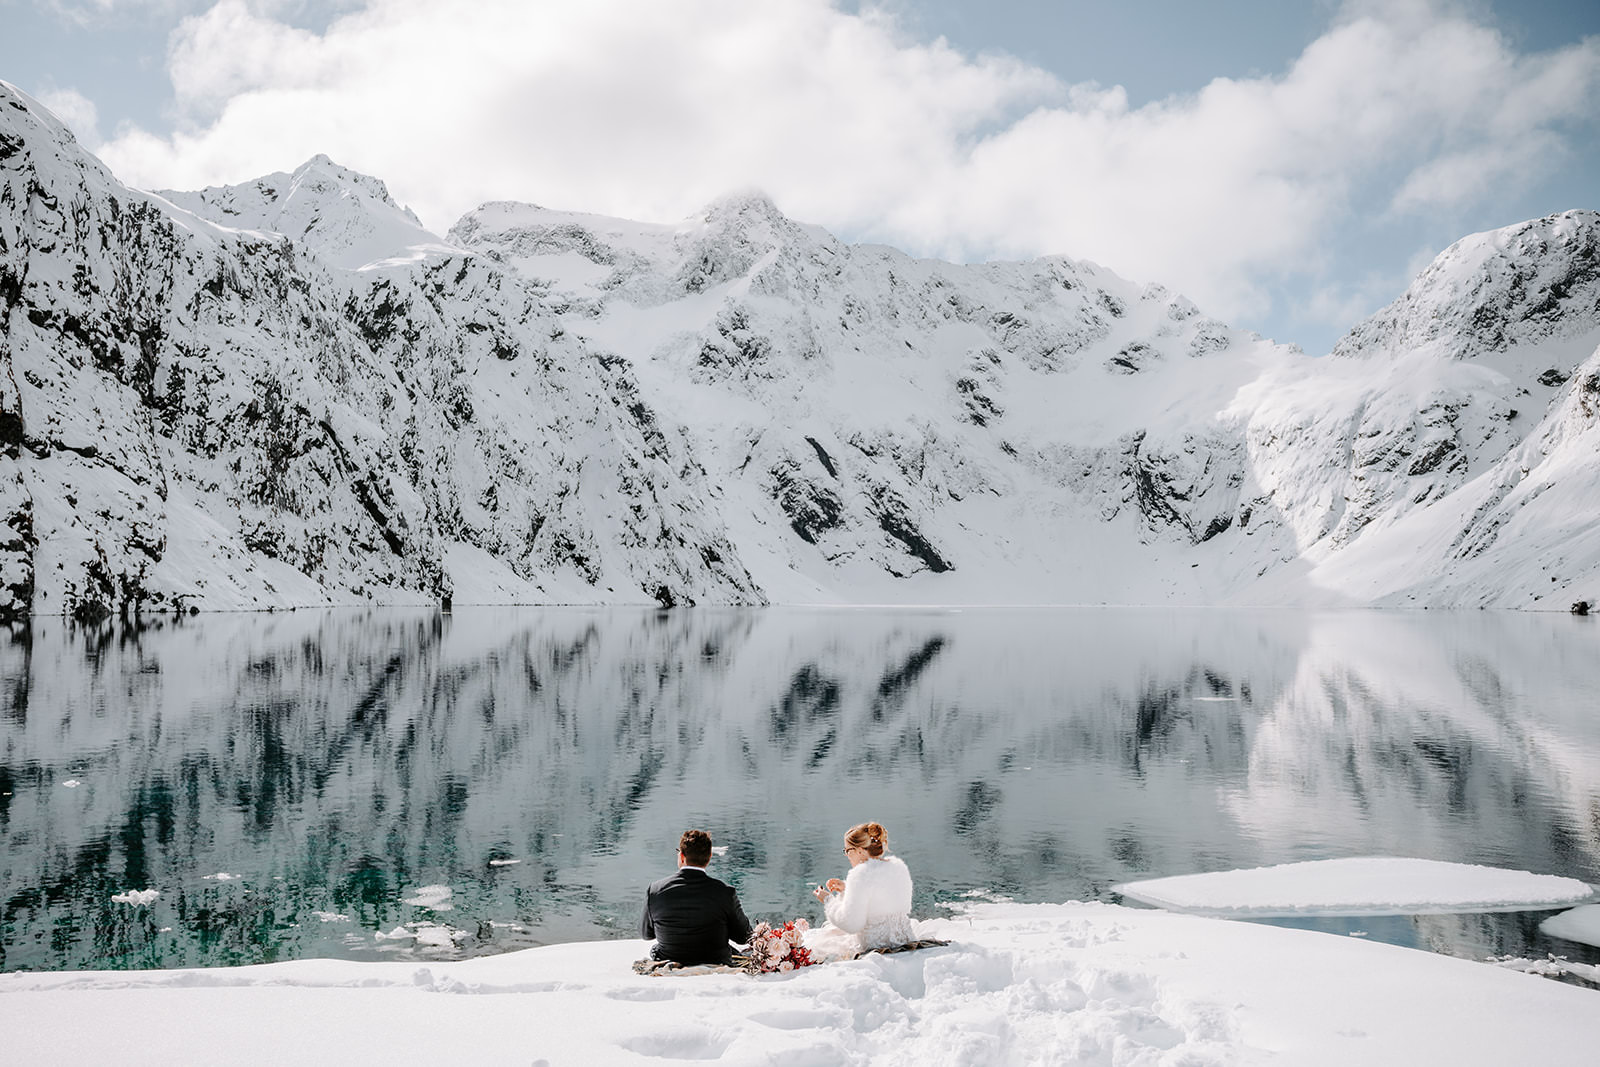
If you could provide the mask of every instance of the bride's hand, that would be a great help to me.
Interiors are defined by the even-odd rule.
[[[841,879],[835,878],[830,878],[826,884],[825,887],[828,892],[843,892],[845,888],[845,884]]]
[[[827,894],[825,889],[821,885],[813,887],[813,895],[819,902],[824,902]]]

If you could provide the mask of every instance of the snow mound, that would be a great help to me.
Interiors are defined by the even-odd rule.
[[[1600,903],[1574,908],[1545,920],[1540,925],[1541,932],[1549,936],[1600,947]]]
[[[1114,887],[1123,896],[1169,910],[1224,917],[1399,915],[1552,909],[1593,900],[1595,889],[1576,879],[1474,865],[1400,857],[1362,857],[1294,863],[1260,868],[1142,880]]]

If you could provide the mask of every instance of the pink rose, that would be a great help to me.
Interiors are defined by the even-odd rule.
[[[779,966],[779,972],[788,972],[795,969],[795,964],[790,960],[784,959]]]

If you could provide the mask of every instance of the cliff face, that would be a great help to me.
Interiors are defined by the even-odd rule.
[[[627,365],[568,336],[530,288],[480,257],[434,249],[360,272],[333,266],[370,241],[376,196],[357,202],[353,225],[325,217],[298,241],[276,233],[231,228],[120,185],[43,110],[7,88],[0,110],[0,267],[7,359],[4,381],[3,561],[7,610],[93,614],[120,608],[250,607],[374,600],[438,600],[454,593],[453,567],[472,572],[487,598],[565,599],[759,600],[707,501],[717,496],[684,438],[662,434]],[[226,219],[219,202],[197,193],[188,202]]]
[[[785,217],[761,195],[728,196],[680,225],[650,225],[504,203],[484,205],[439,239],[390,198],[383,184],[321,158],[240,186],[155,195],[125,189],[34,101],[0,83],[0,609],[10,614],[384,602],[1326,602],[1533,605],[1600,594],[1600,546],[1585,527],[1600,501],[1599,215],[1576,212],[1462,240],[1402,296],[1318,360],[1209,319],[1180,297],[1065,258],[960,267],[842,241]]]

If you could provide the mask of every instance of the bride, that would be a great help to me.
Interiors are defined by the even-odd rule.
[[[912,900],[912,881],[908,868],[899,858],[885,854],[888,839],[884,828],[874,821],[853,826],[844,836],[844,853],[852,868],[845,879],[832,878],[812,892],[823,905],[828,924],[807,932],[804,943],[813,955],[824,959],[847,959],[869,950],[896,946],[913,941],[916,936],[909,914]]]

